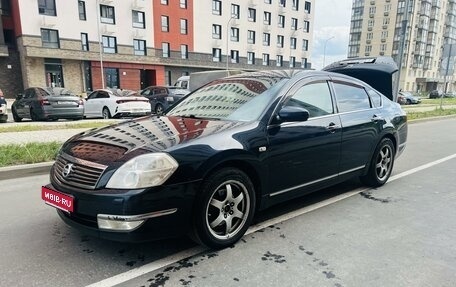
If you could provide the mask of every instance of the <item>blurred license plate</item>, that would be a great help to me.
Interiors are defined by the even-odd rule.
[[[74,199],[72,196],[61,193],[53,190],[46,187],[42,186],[42,198],[45,202],[47,204],[67,212],[73,212],[74,210]]]
[[[76,103],[69,101],[68,101],[58,101],[57,104],[62,105],[72,105]]]
[[[174,98],[172,97],[166,97],[166,100],[170,102],[173,102],[174,100]]]

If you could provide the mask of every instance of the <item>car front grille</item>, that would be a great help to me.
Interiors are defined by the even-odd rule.
[[[107,166],[91,162],[76,158],[66,154],[61,153],[58,157],[55,162],[51,176],[53,180],[60,185],[68,187],[77,188],[87,189],[94,190],[101,176],[107,167]]]

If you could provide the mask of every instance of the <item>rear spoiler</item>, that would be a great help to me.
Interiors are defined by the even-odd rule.
[[[397,97],[396,93],[397,89],[396,78],[394,74],[398,71],[398,67],[392,58],[380,56],[381,57],[359,58],[353,58],[333,63],[323,68],[323,71],[333,72],[347,75],[363,81],[367,83],[390,99],[394,101]]]

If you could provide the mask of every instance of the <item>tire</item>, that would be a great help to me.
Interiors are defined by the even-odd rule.
[[[161,115],[163,113],[164,109],[162,105],[160,104],[156,104],[155,108],[155,112],[157,115]]]
[[[110,119],[112,117],[108,108],[106,107],[104,107],[102,111],[102,115],[103,119]]]
[[[388,138],[383,138],[377,146],[374,153],[373,157],[369,165],[369,169],[366,175],[360,178],[363,183],[371,187],[378,187],[384,185],[390,177],[394,165],[395,151],[393,142]]]
[[[191,237],[198,243],[214,249],[219,249],[231,246],[240,239],[244,235],[252,221],[255,211],[255,206],[256,200],[254,187],[248,176],[243,172],[235,168],[224,168],[210,175],[202,184],[201,193],[197,197],[194,211],[193,232]]]
[[[406,105],[411,105],[412,103],[410,99],[407,99],[406,101]]]
[[[14,122],[21,122],[22,120],[22,118],[18,116],[16,109],[13,106],[12,109],[12,113]]]
[[[38,121],[39,119],[34,110],[34,109],[31,108],[30,111],[30,117],[32,121]]]

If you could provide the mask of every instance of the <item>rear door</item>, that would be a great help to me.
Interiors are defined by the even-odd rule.
[[[307,121],[299,122],[285,122],[278,125],[272,125],[268,127],[268,138],[269,142],[268,163],[271,180],[270,179],[272,193],[270,195],[271,199],[279,198],[278,201],[295,196],[314,189],[315,185],[322,184],[328,180],[337,178],[339,162],[341,137],[340,121],[339,117],[335,112],[327,78],[317,78],[309,81],[305,80],[298,82],[288,95],[284,105],[301,107],[308,110],[310,116]]]
[[[378,140],[379,134],[384,122],[379,110],[373,106],[365,89],[361,86],[355,83],[339,80],[333,80],[332,87],[334,91],[338,110],[342,126],[342,136],[340,162],[340,166],[339,171],[341,175],[359,171],[366,167],[369,161],[373,149]]]

